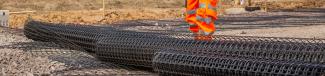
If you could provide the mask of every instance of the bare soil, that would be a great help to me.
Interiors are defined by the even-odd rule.
[[[62,12],[58,11],[46,12],[41,12],[26,14],[14,14],[10,15],[10,22],[11,28],[22,28],[24,24],[28,19],[29,17],[33,19],[40,20],[47,22],[53,22],[70,23],[89,24],[110,24],[114,22],[128,20],[148,19],[160,20],[161,19],[171,19],[180,18],[182,17],[182,13],[181,9],[160,9],[149,8],[145,9],[119,9],[103,11],[95,11],[97,10],[89,11],[76,11]]]

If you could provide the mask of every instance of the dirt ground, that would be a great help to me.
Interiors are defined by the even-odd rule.
[[[27,20],[29,17],[33,19],[40,20],[48,22],[53,22],[70,23],[89,24],[110,24],[114,22],[128,20],[147,19],[159,20],[162,19],[171,19],[180,18],[184,15],[182,15],[182,10],[177,8],[173,9],[162,9],[148,8],[146,9],[113,9],[105,11],[95,11],[97,10],[89,11],[72,11],[64,12],[56,11],[42,12],[23,14],[14,14],[10,15],[10,22],[11,28],[22,28],[24,24]]]
[[[324,7],[325,0],[253,0],[252,6],[256,6],[263,7],[269,9],[269,11],[277,10],[282,9],[287,9],[291,10],[289,9],[305,8],[311,8],[320,7]]]

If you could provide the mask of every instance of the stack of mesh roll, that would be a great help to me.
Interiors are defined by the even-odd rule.
[[[155,33],[137,32],[132,31],[118,30],[112,27],[94,27],[96,26],[89,27],[88,25],[68,24],[59,24],[47,23],[36,21],[29,21],[25,27],[25,34],[27,37],[36,41],[45,41],[53,42],[59,44],[63,46],[67,46],[73,48],[77,50],[85,51],[88,53],[92,53],[96,55],[100,60],[107,61],[119,64],[136,66],[143,67],[151,67],[151,63],[153,56],[154,52],[159,50],[160,47],[151,47],[156,45],[149,45],[158,41],[154,38],[168,38],[159,33]]]
[[[36,21],[29,21],[25,27],[25,34],[27,37],[36,41],[53,42],[65,46],[69,46],[90,53],[94,53],[95,57],[101,60],[118,64],[151,68],[163,75],[230,75],[235,76],[268,75],[293,76],[298,75],[313,76],[322,75],[325,68],[324,61],[325,63],[324,48],[325,40],[321,39],[295,38],[259,37],[243,36],[229,36],[219,35],[213,37],[212,41],[206,41],[194,40],[193,36],[188,34],[151,32],[141,32],[122,30],[111,27],[98,27],[86,25],[70,24],[59,24],[47,23]]]
[[[97,57],[102,60],[105,61],[113,62],[121,64],[128,65],[144,67],[152,68],[152,60],[154,56],[154,53],[162,49],[169,48],[182,49],[186,49],[194,47],[204,47],[208,41],[199,41],[191,40],[189,36],[190,35],[177,36],[179,35],[162,33],[146,32],[122,31],[119,31],[115,32],[111,31],[109,32],[104,32],[108,34],[103,34],[104,36],[99,40],[97,45],[98,50],[96,51],[98,52]]]
[[[203,48],[177,49],[165,49],[161,51],[155,53],[155,56],[153,60],[153,65],[156,71],[163,75],[205,75],[212,76],[216,75],[227,76],[229,75],[234,76],[246,76],[259,75],[263,76],[266,75],[289,76],[319,76],[324,74],[325,68],[324,62],[325,58],[324,45],[324,40],[293,38],[253,37],[231,37],[219,36],[213,41],[206,44],[213,44],[209,45]]]
[[[179,50],[167,49],[156,53],[153,62],[155,71],[159,72],[160,75],[188,75],[192,76],[192,75],[215,76],[320,76],[324,74],[325,68],[324,64],[320,63],[297,62],[289,61],[274,60],[262,59],[240,58],[234,57],[227,57],[227,56],[200,54],[196,53],[196,49],[191,52],[189,50],[183,51],[185,50]]]

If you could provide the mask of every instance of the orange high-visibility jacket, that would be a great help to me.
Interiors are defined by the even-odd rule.
[[[191,25],[189,29],[193,32],[196,33],[200,31],[198,30],[202,30],[204,32],[210,33],[215,31],[216,29],[214,23],[215,20],[217,20],[217,12],[216,12],[212,9],[215,8],[217,5],[218,0],[187,0],[186,3],[186,18],[185,20]]]

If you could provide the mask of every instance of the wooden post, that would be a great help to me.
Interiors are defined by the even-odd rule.
[[[252,0],[248,0],[248,6],[252,6]]]
[[[105,16],[105,4],[106,0],[102,0],[102,20],[104,20]]]
[[[103,0],[102,0],[103,4],[102,2],[102,9],[105,10],[105,2],[107,1]]]

